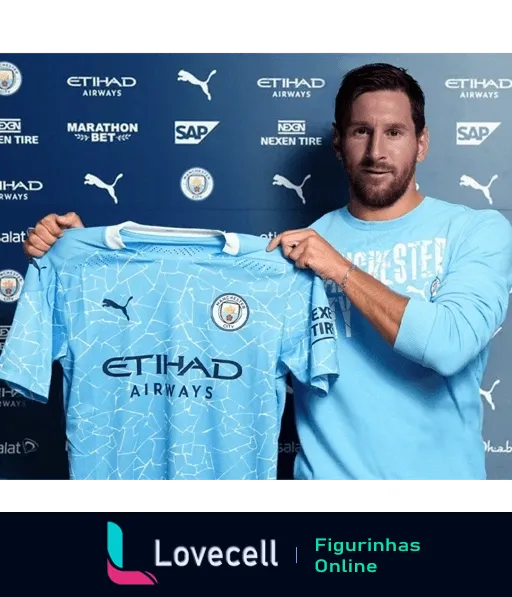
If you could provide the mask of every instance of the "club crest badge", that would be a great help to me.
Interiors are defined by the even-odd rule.
[[[439,277],[436,277],[433,281],[430,288],[430,292],[431,298],[434,298],[436,296],[440,283]]]
[[[211,316],[215,324],[221,329],[228,331],[235,331],[241,329],[247,322],[249,315],[249,308],[247,302],[240,296],[236,294],[223,294],[216,298],[212,306]]]
[[[181,178],[181,189],[185,196],[191,200],[196,201],[200,201],[205,199],[212,193],[214,185],[213,177],[207,170],[200,168],[193,168],[186,171]]]
[[[11,270],[2,270],[0,273],[0,301],[8,303],[17,301],[20,296],[24,282],[23,277],[17,271]]]
[[[2,61],[0,64],[0,96],[7,96],[16,93],[20,88],[22,81],[22,76],[20,71],[13,63]]]

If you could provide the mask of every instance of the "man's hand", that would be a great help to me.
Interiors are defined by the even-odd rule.
[[[315,231],[311,229],[299,229],[284,232],[275,237],[268,245],[267,251],[271,251],[281,245],[284,256],[294,261],[297,267],[304,269],[309,268],[315,272],[318,276],[325,280],[333,280],[338,278],[348,270],[351,264],[323,238]]]
[[[83,228],[84,226],[79,216],[72,211],[62,216],[55,214],[50,214],[41,219],[34,228],[31,228],[23,245],[24,252],[29,257],[40,257],[46,253],[55,242],[62,234],[65,229],[74,228]]]
[[[310,229],[299,229],[285,232],[279,235],[269,243],[267,250],[274,250],[277,246],[281,245],[284,255],[294,260],[297,266],[303,268],[309,267],[321,278],[334,281],[340,288],[344,284],[344,292],[352,304],[356,306],[366,319],[370,321],[385,340],[393,346],[397,337],[403,315],[410,298],[394,292],[371,275],[356,267],[346,279],[346,275],[352,264],[314,231]]]

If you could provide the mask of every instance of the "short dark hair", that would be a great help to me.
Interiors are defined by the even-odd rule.
[[[407,73],[406,69],[385,63],[371,63],[351,70],[344,77],[336,97],[335,106],[335,125],[341,135],[344,131],[346,122],[349,117],[352,103],[362,94],[366,92],[382,90],[395,90],[402,91],[408,96],[411,106],[412,118],[417,136],[425,129],[425,117],[424,113],[425,103],[425,96],[418,82]]]

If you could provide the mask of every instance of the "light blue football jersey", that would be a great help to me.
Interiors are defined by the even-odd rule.
[[[267,239],[216,231],[151,227],[129,222],[114,226],[68,230],[42,258],[31,261],[0,361],[0,378],[25,397],[47,402],[53,361],[59,361],[63,367],[66,424],[71,479],[276,479],[278,442],[286,392],[285,378],[288,371],[314,391],[314,400],[321,400],[339,373],[333,317],[322,281],[309,270],[300,270],[279,251],[266,252]]]

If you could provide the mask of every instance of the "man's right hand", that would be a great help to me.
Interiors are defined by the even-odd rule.
[[[60,216],[56,214],[50,214],[41,219],[34,228],[31,228],[26,239],[23,244],[24,253],[29,257],[40,257],[46,253],[55,242],[62,234],[65,229],[74,228],[83,228],[84,226],[79,216],[73,212]]]

